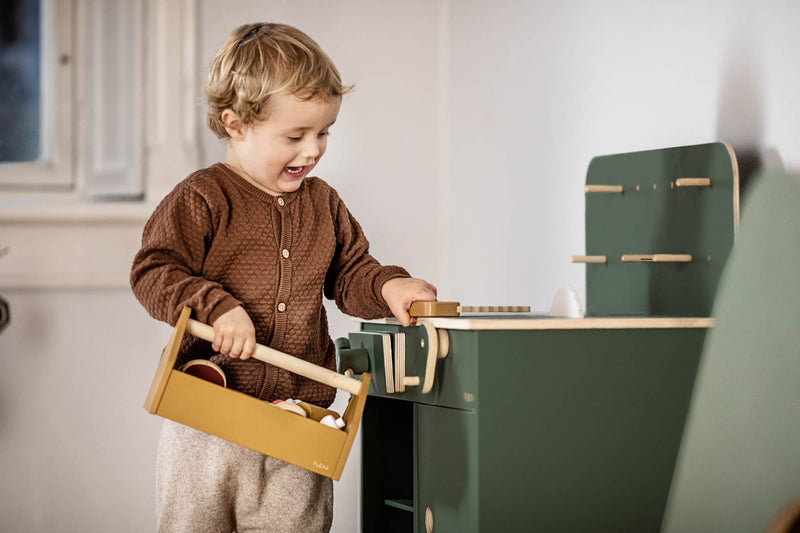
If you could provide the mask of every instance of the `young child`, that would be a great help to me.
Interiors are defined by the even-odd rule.
[[[383,266],[370,255],[363,231],[332,187],[310,173],[326,151],[328,134],[337,117],[345,87],[334,64],[312,39],[294,27],[277,24],[248,24],[237,28],[212,61],[206,90],[209,127],[227,143],[225,161],[197,171],[176,186],[157,207],[144,229],[141,248],[133,262],[131,278],[132,291],[152,316],[174,325],[183,306],[191,306],[195,319],[212,324],[215,336],[212,344],[187,336],[180,349],[178,365],[195,358],[207,358],[224,368],[229,387],[267,401],[292,398],[327,407],[334,401],[335,389],[250,358],[258,342],[333,370],[335,355],[321,296],[333,299],[344,313],[368,319],[394,315],[405,326],[412,322],[407,310],[414,300],[436,300],[436,288],[396,266]],[[222,532],[239,531],[329,531],[332,518],[332,480],[176,423],[165,421],[158,450],[157,511],[160,531]]]

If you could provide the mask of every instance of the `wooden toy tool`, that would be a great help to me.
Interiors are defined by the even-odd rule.
[[[426,301],[416,301],[410,306],[409,313],[412,317],[456,317],[463,313],[526,313],[530,312],[530,306],[463,306],[458,302]]]

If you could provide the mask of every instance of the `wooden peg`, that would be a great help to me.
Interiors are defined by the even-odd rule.
[[[607,257],[604,255],[572,255],[571,258],[571,262],[576,263],[595,263],[600,264],[607,263]]]
[[[585,185],[585,193],[623,193],[624,189],[622,185]]]
[[[711,178],[678,178],[675,182],[676,187],[711,187]]]
[[[626,254],[621,256],[621,262],[648,262],[659,263],[670,262],[687,263],[692,262],[692,254]]]

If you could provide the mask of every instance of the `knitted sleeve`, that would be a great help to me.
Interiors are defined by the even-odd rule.
[[[223,313],[241,304],[218,283],[204,279],[201,275],[207,248],[213,237],[214,229],[210,208],[205,198],[193,188],[182,183],[166,196],[153,213],[144,228],[141,248],[134,259],[130,276],[131,287],[135,295],[151,316],[174,325],[183,307],[189,305],[193,310],[194,318],[206,323],[212,323]]]
[[[335,301],[339,309],[346,314],[366,319],[374,319],[392,316],[391,311],[381,295],[382,286],[386,281],[398,277],[410,277],[406,270],[398,266],[383,266],[369,254],[369,243],[361,227],[338,196],[335,193],[332,200],[337,244],[336,252],[327,276],[325,286],[325,296]]]

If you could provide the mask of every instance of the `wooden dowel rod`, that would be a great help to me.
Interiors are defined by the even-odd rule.
[[[585,185],[585,193],[622,193],[624,190],[623,186],[619,185]]]
[[[304,360],[265,346],[257,344],[255,349],[254,358],[316,381],[345,391],[355,395],[360,394],[361,382],[349,377],[332,371]],[[186,328],[187,332],[206,341],[213,342],[214,332],[212,327],[189,318]]]
[[[621,262],[652,262],[656,263],[671,262],[687,263],[692,262],[692,254],[626,254],[621,256]]]
[[[606,263],[608,258],[604,255],[572,255],[571,258],[571,262],[576,263]]]
[[[675,182],[676,187],[711,187],[711,178],[678,178]]]

